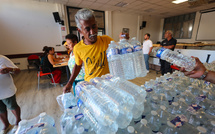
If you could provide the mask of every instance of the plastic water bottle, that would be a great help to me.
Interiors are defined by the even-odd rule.
[[[207,131],[204,127],[198,126],[197,129],[199,132],[198,134],[206,134],[207,132]]]
[[[160,107],[159,102],[159,101],[157,96],[152,96],[152,98],[150,102],[152,110],[156,110],[159,109],[159,105]]]
[[[215,105],[211,105],[206,111],[206,113],[211,115],[215,116]]]
[[[126,79],[130,80],[135,78],[136,77],[135,74],[135,70],[133,58],[133,47],[128,43],[126,39],[122,39],[119,43],[121,58],[121,60],[123,67],[125,78]]]
[[[55,122],[53,118],[54,117],[52,117],[48,115],[44,112],[39,115],[40,119],[39,119],[38,123],[43,123],[41,122],[46,123],[47,123],[54,127],[55,127]]]
[[[185,114],[187,111],[188,106],[185,101],[185,99],[181,98],[179,100],[179,108],[177,112],[179,114]]]
[[[72,126],[75,121],[74,113],[75,114],[73,111],[73,109],[66,109],[65,111],[64,109],[64,114],[62,115],[60,120],[61,130],[62,133],[65,133],[65,128],[68,124],[68,122],[72,125],[69,127],[73,127]],[[71,129],[72,131],[72,128]]]
[[[130,95],[130,94],[125,91],[120,89],[110,85],[112,85],[112,82],[98,77],[96,77],[90,80],[90,82],[91,82],[101,91],[105,94],[112,100],[115,102],[119,109],[119,115],[116,120],[117,124],[118,124],[119,128],[126,128],[128,126],[132,119],[132,113],[130,111],[132,110],[135,103],[134,97]]]
[[[148,100],[145,100],[144,105],[144,110],[143,115],[146,116],[151,112],[151,107],[147,101]]]
[[[155,133],[158,132],[161,125],[159,118],[156,111],[151,111],[151,115],[148,115],[146,118],[148,122],[148,124],[153,132]]]
[[[209,121],[209,124],[205,124],[204,127],[208,130],[206,131],[210,134],[215,134],[215,121],[211,120],[213,121]]]
[[[116,122],[114,122],[108,126],[105,126],[99,123],[93,115],[89,110],[90,109],[88,109],[84,106],[80,107],[84,110],[83,111],[84,116],[93,129],[96,133],[97,134],[109,134],[114,133],[118,130],[118,126]]]
[[[100,91],[93,85],[88,82],[84,81],[78,83],[75,89],[76,89],[76,93],[77,97],[79,97],[86,107],[92,112],[94,116],[98,121],[100,123],[105,126],[113,124],[114,120],[115,121],[119,114],[119,110],[116,104],[111,100],[103,93]]]
[[[76,105],[76,101],[74,95],[71,93],[67,93],[63,94],[62,100],[64,108],[65,109],[71,108]]]
[[[117,47],[116,43],[114,41],[110,41],[112,42],[110,43],[108,49],[106,51],[108,62],[110,73],[111,74],[114,76],[122,78],[124,78],[124,73],[122,64],[121,60],[120,56],[121,57],[119,50]]]
[[[194,58],[188,57],[178,53],[178,52],[173,51],[169,49],[161,48],[160,49],[156,51],[156,56],[161,59],[174,64],[180,67],[184,67],[186,71],[192,71],[194,69],[196,62]]]
[[[211,88],[206,88],[207,91],[208,89],[208,99],[213,100],[211,101],[215,101],[215,94],[212,90]]]
[[[184,98],[186,102],[188,105],[192,104],[193,100],[194,102],[195,96],[189,91],[191,90],[186,90],[185,93],[185,98]]]
[[[165,96],[165,94],[161,93],[159,96],[159,101],[160,105],[163,105],[168,108],[169,107],[169,103]]]
[[[141,121],[135,125],[135,127],[134,127],[137,132],[137,133],[142,134],[140,133],[147,134],[152,134],[151,128],[147,125],[147,120],[143,119]]]
[[[163,132],[163,134],[178,134],[177,130],[175,128],[174,124],[173,124],[169,121],[167,121],[167,125]]]
[[[158,115],[158,116],[160,119],[160,121],[162,125],[165,124],[166,124],[166,122],[170,120],[171,116],[166,110],[166,107],[162,105],[161,105],[159,110],[157,111]]]
[[[38,134],[57,134],[57,132],[56,128],[51,126],[47,123],[45,123],[45,124],[38,127],[38,132],[39,130]]]
[[[177,114],[177,113],[179,109],[179,104],[177,102],[173,102],[171,106],[169,106],[169,112],[172,114]]]
[[[126,80],[122,79],[118,77],[113,77],[113,76],[109,74],[105,74],[107,75],[101,76],[107,80],[110,80],[112,82],[113,86],[115,86],[127,92],[132,95],[135,101],[135,105],[134,105],[132,110],[133,116],[133,118],[137,119],[138,118],[142,115],[142,113],[144,110],[144,105],[143,105],[146,95],[146,91],[140,87],[134,84],[133,83]]]
[[[27,120],[23,120],[19,122],[17,132],[16,130],[15,134],[20,134],[26,132],[27,128],[28,128],[27,124]]]
[[[133,58],[134,62],[135,70],[136,77],[145,77],[147,74],[146,66],[145,65],[145,61],[143,56],[141,43],[135,38],[137,37],[133,37],[131,40],[131,45],[133,45],[134,50],[133,54]]]

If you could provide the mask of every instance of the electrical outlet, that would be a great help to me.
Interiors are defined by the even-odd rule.
[[[20,63],[13,63],[16,65],[20,65]]]

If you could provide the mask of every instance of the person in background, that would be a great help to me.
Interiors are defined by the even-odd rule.
[[[59,84],[61,79],[61,70],[54,68],[53,69],[53,65],[57,64],[62,62],[61,59],[55,58],[54,56],[55,52],[53,47],[48,47],[46,46],[42,49],[45,51],[45,55],[43,60],[42,69],[43,73],[50,73],[50,71],[53,75],[54,79],[54,82],[51,78],[51,84]]]
[[[193,70],[189,72],[185,71],[185,68],[180,68],[180,71],[184,72],[185,75],[191,78],[196,78],[204,80],[212,83],[215,84],[215,71],[213,71],[207,70],[203,64],[197,57],[192,57],[195,58],[196,62],[196,66],[195,66],[194,70]]]
[[[17,89],[14,84],[11,74],[16,74],[20,73],[20,69],[15,65],[14,64],[11,60],[6,57],[2,55],[0,55],[0,119],[4,125],[3,130],[0,131],[0,134],[5,134],[11,130],[13,128],[13,133],[14,132],[15,132],[18,126],[18,124],[21,120],[20,113],[21,115],[21,111],[16,101],[16,91]],[[14,127],[9,123],[7,115],[8,115],[7,110],[7,108],[10,109],[15,116],[16,118],[15,127]]]
[[[99,77],[105,74],[109,73],[109,69],[107,60],[106,51],[111,40],[113,40],[113,39],[106,35],[101,36],[97,36],[98,31],[98,27],[95,19],[95,15],[94,15],[92,10],[88,9],[81,9],[76,13],[75,18],[75,20],[78,28],[77,28],[80,34],[83,35],[83,39],[76,45],[75,46],[73,50],[75,58],[75,63],[72,74],[69,81],[63,89],[63,93],[70,92],[71,88],[74,81],[76,77],[79,73],[82,67],[82,63],[84,63],[85,71],[85,81],[91,81],[89,80],[95,77]]]
[[[173,32],[169,30],[168,29],[165,33],[165,40],[161,42],[160,46],[165,48],[167,49],[171,49],[173,52],[176,45],[177,41],[177,40],[173,38]],[[161,67],[161,71],[162,75],[163,75],[169,72],[172,73],[172,70],[170,66],[170,63],[164,60],[161,60],[160,58]]]
[[[70,57],[68,62],[68,66],[70,70],[71,75],[72,73],[72,71],[75,65],[75,57],[73,51],[74,46],[78,43],[78,37],[74,34],[68,34],[66,37],[66,41],[71,52],[70,55]],[[75,79],[73,83],[73,92],[75,97],[75,87],[78,82],[83,81],[84,81],[84,77],[85,75],[84,70],[82,65],[82,68],[79,73]]]
[[[150,34],[148,33],[146,33],[144,37],[145,42],[144,40],[143,43],[143,52],[145,61],[146,69],[149,70],[149,61],[148,63],[150,53],[151,53],[153,46],[153,44],[151,40],[150,39]]]
[[[71,51],[70,50],[67,42],[66,41],[62,41],[62,44],[67,50],[68,55],[70,55]]]
[[[130,36],[129,38],[129,33],[123,33],[121,32],[119,36],[120,41],[122,39],[124,39],[129,40]]]

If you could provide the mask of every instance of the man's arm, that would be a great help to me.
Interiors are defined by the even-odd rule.
[[[15,68],[5,67],[7,68],[0,69],[0,74],[4,74],[11,73],[16,74],[20,73],[20,69],[19,68]]]
[[[172,45],[168,46],[162,46],[163,48],[170,49],[174,48],[175,45]]]
[[[150,49],[148,54],[149,56],[151,52],[153,48],[154,47],[150,47]]]
[[[71,92],[72,85],[75,79],[79,73],[81,69],[82,65],[78,66],[80,65],[75,64],[74,69],[73,67],[72,75],[71,75],[69,80],[65,87],[64,86],[63,91],[64,93]],[[72,89],[72,92],[74,95],[73,91]]]

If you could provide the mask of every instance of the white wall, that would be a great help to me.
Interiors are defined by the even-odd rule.
[[[25,0],[1,0],[0,9],[0,30],[1,28],[0,37],[0,54],[18,54],[27,53],[42,52],[43,46],[50,46],[54,47],[58,51],[65,50],[62,46],[56,47],[57,44],[61,44],[62,40],[61,33],[61,26],[57,23],[55,23],[52,13],[58,11],[59,5],[57,4]]]
[[[119,41],[119,35],[123,28],[129,28],[129,36],[132,37],[136,37],[137,35],[137,31],[138,19],[138,15],[132,14],[126,14],[115,11],[113,12],[112,13],[112,37],[115,41]]]
[[[196,41],[197,30],[199,25],[200,15],[201,15],[200,12],[196,12],[196,15],[194,25],[193,31],[191,39],[177,39],[177,43],[178,42],[190,43],[199,42],[199,41],[200,40]],[[161,29],[160,33],[162,33],[163,29],[164,21],[164,19],[162,19],[161,24],[160,31]],[[215,43],[215,41],[203,41],[201,42]],[[163,39],[162,38],[162,34],[159,35],[159,40],[162,41]]]
[[[142,17],[142,21],[146,21],[146,27],[141,30],[141,34],[142,36],[141,40],[139,41],[143,42],[144,38],[143,37],[146,33],[148,33],[152,36],[150,38],[154,44],[155,43],[159,40],[160,29],[161,19],[161,18],[151,16],[147,16],[145,15],[143,16]]]

